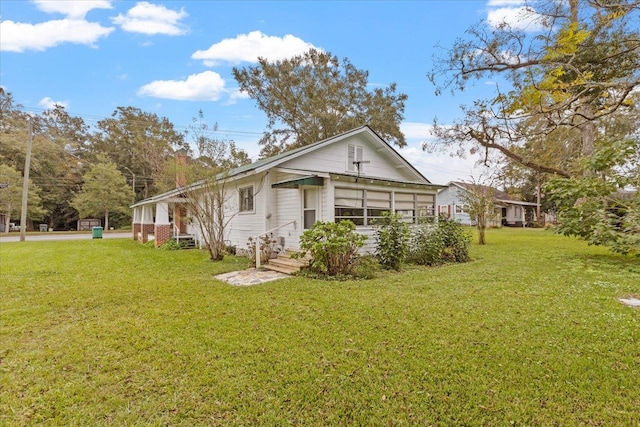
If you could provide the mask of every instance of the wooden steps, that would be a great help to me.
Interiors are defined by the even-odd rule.
[[[170,239],[179,242],[182,249],[194,249],[197,247],[194,235],[184,234],[179,235],[181,236],[174,236]]]
[[[267,264],[265,264],[263,268],[287,274],[292,274],[299,271],[303,268],[307,267],[311,261],[311,257],[297,258],[291,258],[292,252],[287,250],[282,253],[278,254],[277,258],[270,259]]]

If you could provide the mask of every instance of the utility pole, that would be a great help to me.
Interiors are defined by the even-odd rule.
[[[128,167],[124,166],[123,166],[132,176],[132,191],[134,194],[135,197],[135,175]]]
[[[26,151],[25,165],[23,177],[22,206],[21,204],[20,234],[20,242],[25,241],[26,232],[27,210],[28,188],[29,184],[30,162],[31,158],[32,138],[32,123],[31,119],[28,119],[28,135]]]

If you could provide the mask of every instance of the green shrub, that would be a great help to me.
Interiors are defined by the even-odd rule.
[[[178,250],[183,249],[183,246],[174,239],[170,239],[158,247],[158,249],[163,250]]]
[[[467,262],[470,260],[469,253],[471,242],[471,235],[468,231],[464,229],[460,223],[454,220],[446,218],[440,218],[438,222],[437,229],[442,236],[444,248],[444,254],[443,258],[448,262]]]
[[[409,250],[408,261],[420,265],[437,265],[448,262],[466,262],[470,260],[469,253],[471,242],[471,235],[458,222],[444,217],[440,217],[437,225],[422,225],[413,230],[410,241]]]
[[[351,273],[353,278],[369,280],[375,278],[376,272],[380,270],[380,265],[376,257],[368,255],[363,255],[355,258],[352,266]]]
[[[327,276],[351,275],[354,262],[357,256],[358,249],[362,247],[367,237],[355,232],[355,224],[350,221],[342,221],[338,223],[317,221],[312,228],[304,231],[300,239],[300,246],[302,251],[309,254],[312,258],[310,269]]]
[[[402,221],[401,217],[398,213],[386,211],[383,215],[376,228],[375,236],[376,240],[376,246],[375,255],[380,265],[386,269],[399,271],[406,259],[408,254],[410,233],[409,228],[407,223]]]
[[[420,265],[438,265],[443,263],[442,255],[444,248],[444,240],[442,236],[438,231],[437,226],[428,224],[423,224],[412,230],[409,246],[408,262]]]

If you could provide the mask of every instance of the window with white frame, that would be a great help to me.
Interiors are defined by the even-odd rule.
[[[455,205],[455,213],[458,214],[467,213],[467,207],[463,205]]]
[[[394,202],[395,211],[402,216],[403,221],[410,223],[417,223],[431,220],[433,217],[435,212],[434,201],[434,196],[429,194],[412,193],[396,192],[394,195]]]
[[[239,199],[240,212],[254,212],[254,190],[253,186],[248,186],[246,187],[241,187],[239,190]]]
[[[374,225],[382,216],[385,211],[391,211],[393,200],[395,207],[395,211],[402,216],[403,221],[410,223],[416,223],[431,220],[434,215],[434,196],[429,194],[409,193],[393,193],[389,191],[368,190],[364,189],[335,188],[335,221],[350,220],[357,225]]]
[[[352,171],[354,172],[358,171],[358,166],[360,167],[359,171],[363,173],[363,163],[356,164],[363,161],[363,145],[347,144],[347,171]]]
[[[344,188],[336,188],[334,196],[335,204],[335,221],[338,222],[342,220],[351,220],[356,225],[365,225],[364,190]]]

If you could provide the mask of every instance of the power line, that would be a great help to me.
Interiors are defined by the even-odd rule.
[[[124,121],[124,122],[132,124],[148,124],[149,122],[145,120],[126,118],[128,119],[121,118],[119,119],[113,116],[106,117],[102,116],[78,113],[73,113],[65,109],[64,111],[71,117],[79,117],[86,121],[95,122],[106,120]],[[263,136],[262,132],[240,130],[220,129],[208,130],[209,133],[216,134],[231,134],[236,135]],[[193,128],[188,125],[177,125],[172,122],[166,117],[156,116],[161,120],[165,119],[169,120],[173,128],[177,130],[189,131]],[[48,111],[52,111],[51,109],[47,109],[32,107],[23,107],[24,112],[44,113]],[[152,115],[156,113],[148,113]]]

